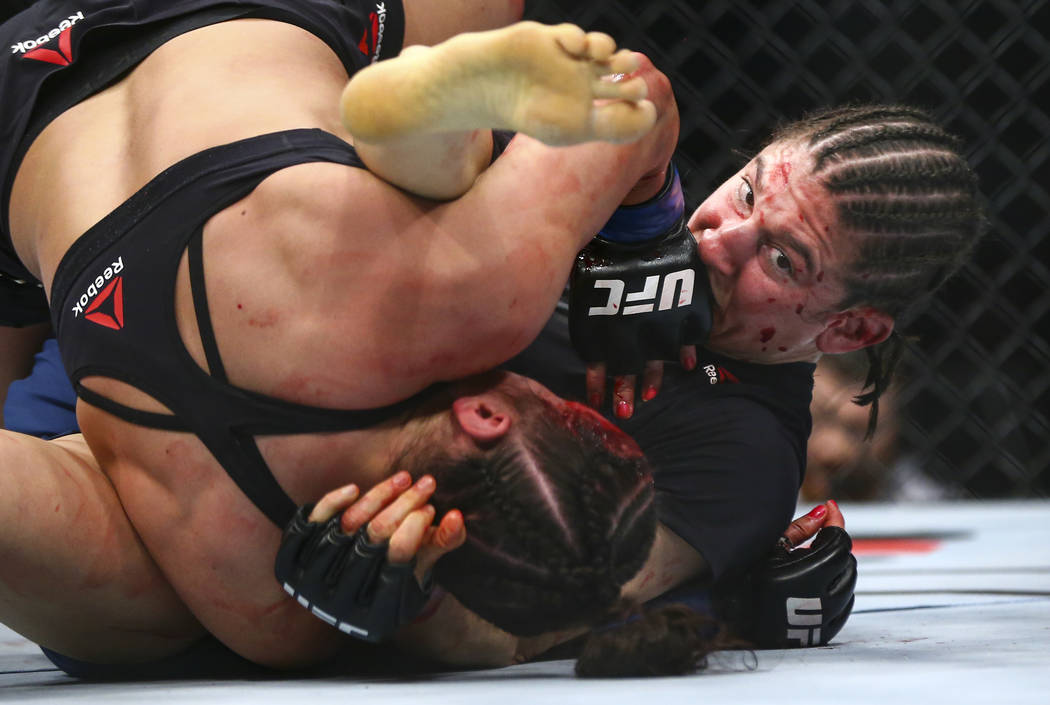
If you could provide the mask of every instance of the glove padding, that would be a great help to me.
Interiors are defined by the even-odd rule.
[[[686,227],[684,214],[665,236],[638,245],[616,244],[598,236],[578,254],[570,280],[569,319],[571,341],[581,358],[588,363],[605,362],[609,375],[640,374],[648,360],[678,360],[680,346],[704,344],[712,324],[710,287],[705,267],[699,257],[696,241]]]
[[[791,551],[779,544],[761,564],[742,579],[717,588],[715,592],[716,611],[727,620],[737,633],[761,648],[783,648],[826,645],[841,630],[852,610],[857,577],[856,560],[851,552],[852,543],[848,533],[839,527],[823,527],[809,548]]]
[[[368,542],[365,526],[350,536],[341,530],[339,514],[324,523],[307,521],[314,505],[301,506],[285,529],[275,563],[275,576],[285,590],[316,616],[352,636],[371,642],[379,642],[391,635],[396,629],[419,615],[430,596],[432,583],[429,573],[422,588],[414,575],[415,559],[406,564],[392,564],[387,561],[387,542],[378,545]]]

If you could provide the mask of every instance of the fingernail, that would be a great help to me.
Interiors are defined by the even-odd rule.
[[[632,405],[626,401],[621,400],[616,403],[615,413],[617,417],[624,419],[629,418],[633,412]]]
[[[819,519],[823,517],[826,514],[827,510],[824,505],[819,505],[812,510],[808,515],[810,518]]]
[[[831,504],[837,511],[839,508],[839,506],[835,500],[831,499],[832,500],[828,500],[828,504]]]
[[[435,481],[433,477],[429,475],[424,475],[417,483],[417,488],[424,491],[428,491],[434,488],[435,484]]]
[[[648,386],[644,389],[642,397],[643,401],[647,402],[652,400],[657,395],[657,391],[655,387],[651,386]]]
[[[601,395],[597,393],[592,393],[589,398],[589,403],[591,407],[596,409],[600,408],[601,402]]]
[[[393,485],[397,488],[407,488],[412,482],[411,476],[407,472],[403,471],[396,474],[392,479]]]
[[[697,361],[695,356],[691,355],[688,355],[683,358],[682,362],[684,369],[688,371],[692,371],[696,367]]]

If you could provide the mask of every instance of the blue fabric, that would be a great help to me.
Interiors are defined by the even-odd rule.
[[[71,658],[42,647],[41,652],[65,673],[76,678],[99,681],[162,680],[186,678],[224,678],[258,676],[267,675],[270,671],[239,656],[211,637],[205,637],[192,646],[177,654],[160,660],[138,664],[97,664]]]
[[[56,341],[52,338],[45,342],[42,351],[36,355],[32,371],[29,376],[10,385],[4,407],[4,421],[6,429],[46,439],[50,439],[79,432],[75,413],[76,395],[64,369]]]
[[[669,167],[670,172],[664,185],[659,194],[644,203],[628,206],[620,206],[597,235],[607,241],[621,244],[636,245],[660,238],[670,233],[683,217],[685,208],[683,192],[677,167],[672,163]]]

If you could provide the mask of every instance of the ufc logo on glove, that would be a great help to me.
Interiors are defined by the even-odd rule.
[[[786,639],[797,639],[802,647],[821,644],[822,607],[821,598],[810,598],[788,597],[785,603],[785,608],[789,627],[786,631]]]
[[[661,276],[655,275],[646,277],[643,287],[640,291],[624,294],[627,285],[625,281],[617,279],[600,279],[594,281],[594,290],[603,289],[608,291],[608,299],[603,306],[593,306],[588,309],[587,316],[613,316],[620,314],[625,316],[649,313],[653,312],[659,290],[659,311],[668,310],[680,306],[688,306],[692,303],[695,275],[691,268],[664,275],[662,288],[660,284]],[[623,306],[624,300],[631,305]]]
[[[677,360],[681,345],[704,343],[711,327],[711,299],[706,269],[699,257],[696,241],[685,225],[684,200],[677,168],[670,164],[662,190],[649,202],[619,208],[599,234],[579,253],[570,279],[569,312],[570,339],[581,358],[588,363],[605,362],[608,374],[618,375],[640,373],[647,360]]]

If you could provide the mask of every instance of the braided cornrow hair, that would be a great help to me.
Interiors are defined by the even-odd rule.
[[[622,585],[636,574],[647,558],[655,533],[654,493],[649,465],[633,443],[626,449],[609,431],[580,413],[555,409],[545,403],[527,420],[528,430],[503,440],[494,447],[466,457],[437,459],[426,466],[438,483],[433,503],[439,515],[454,507],[463,513],[467,530],[467,543],[443,557],[435,567],[435,581],[473,612],[502,629],[518,636],[531,636],[558,629],[599,623],[617,610]]]
[[[866,348],[869,369],[861,392],[853,402],[871,407],[866,438],[872,436],[877,424],[879,398],[887,388],[904,348],[900,330],[928,300],[929,296],[964,264],[983,233],[986,221],[979,200],[976,176],[960,152],[960,143],[920,110],[901,106],[853,106],[816,113],[777,131],[772,140],[801,140],[808,144],[814,159],[814,175],[820,178],[836,205],[839,224],[858,249],[844,276],[845,296],[838,306],[842,309],[864,304],[895,317],[894,333],[884,343]]]

